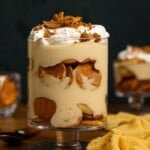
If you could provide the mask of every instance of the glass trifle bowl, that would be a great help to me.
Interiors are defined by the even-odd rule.
[[[80,150],[79,135],[79,131],[96,130],[105,127],[106,123],[107,108],[106,104],[107,88],[108,50],[108,34],[103,26],[99,25],[93,25],[90,23],[86,23],[82,22],[82,17],[65,16],[63,12],[54,15],[50,21],[43,21],[43,23],[33,28],[28,39],[28,57],[29,61],[28,72],[28,122],[29,126],[41,129],[56,130],[56,148],[73,147]]]
[[[114,70],[115,91],[117,96],[126,97],[128,98],[128,103],[131,109],[136,109],[134,110],[142,111],[143,106],[145,97],[150,97],[150,50],[150,46],[142,46],[128,45],[125,49],[120,51],[117,56],[113,64]]]

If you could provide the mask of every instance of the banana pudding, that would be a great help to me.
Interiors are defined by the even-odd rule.
[[[133,93],[149,93],[150,91],[150,50],[150,46],[138,46],[129,45],[126,49],[119,52],[117,58],[114,63],[114,73],[115,83],[115,87],[118,92]]]
[[[28,39],[28,57],[29,61],[28,72],[28,112],[29,124],[32,126],[43,127],[66,128],[84,126],[103,126],[106,120],[107,111],[106,102],[107,90],[108,44],[107,40],[109,35],[102,25],[94,25],[90,23],[86,23],[82,21],[82,17],[76,17],[64,15],[65,13],[61,12],[55,15],[48,21],[43,21],[43,23],[34,27],[31,32]]]

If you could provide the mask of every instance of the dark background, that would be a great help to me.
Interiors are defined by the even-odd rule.
[[[113,76],[112,63],[118,51],[124,49],[128,44],[143,45],[150,45],[150,0],[0,0],[0,34],[1,32],[0,41],[0,71],[9,71],[9,70],[18,72],[21,74],[22,92],[22,102],[26,103],[27,99],[27,92],[26,88],[27,84],[27,38],[33,26],[40,23],[44,20],[48,20],[53,14],[60,11],[64,11],[66,13],[64,14],[83,16],[84,20],[85,21],[104,25],[110,34],[109,45],[109,102],[117,102],[120,100],[115,97],[113,85]]]

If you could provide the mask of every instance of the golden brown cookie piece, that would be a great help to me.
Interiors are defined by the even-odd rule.
[[[105,117],[102,115],[98,115],[94,116],[93,114],[87,114],[83,113],[83,117],[81,123],[81,125],[90,126],[104,126],[106,122],[106,117]]]
[[[136,92],[138,89],[139,85],[138,81],[134,78],[131,77],[131,78],[124,79],[124,80],[120,82],[117,86],[117,89],[119,89],[119,91],[130,92]]]
[[[49,121],[56,111],[56,103],[52,100],[47,98],[41,97],[39,97],[35,99],[34,102],[34,109],[35,115],[36,115],[41,118],[45,120]]]
[[[101,82],[101,75],[99,71],[94,68],[94,64],[92,63],[85,63],[83,64],[79,64],[76,68],[76,80],[79,86],[84,89],[84,88],[88,88],[86,87],[87,85],[88,84],[84,82],[88,82],[92,85],[96,87],[99,87]]]
[[[42,77],[40,78],[44,77],[45,73],[46,74],[50,75],[58,79],[61,79],[65,77],[66,75],[66,68],[64,64],[63,63],[59,63],[59,64],[54,65],[56,66],[52,66],[44,67],[40,66],[38,71],[39,77]]]
[[[82,120],[80,124],[82,125],[89,126],[103,126],[104,124],[104,122],[100,120]]]
[[[90,33],[84,32],[82,33],[80,38],[82,38],[80,40],[81,42],[88,41],[92,39],[94,39],[94,42],[99,42],[101,40],[101,36],[100,35],[96,33],[92,34]]]
[[[144,81],[139,81],[139,91],[140,91],[143,92],[141,91],[145,92],[149,92],[150,90],[150,80],[142,80]]]
[[[68,15],[66,15],[68,16],[64,15],[64,12],[60,12],[55,14],[54,14],[51,20],[47,21],[43,21],[43,23],[44,27],[50,29],[54,29],[62,27],[71,27],[76,28],[84,24],[85,26],[89,26],[90,28],[91,24],[89,24],[82,22],[82,17],[78,16],[76,17]]]
[[[62,63],[72,65],[70,64],[75,64],[79,62],[75,59],[70,58],[69,60],[69,58],[64,60],[63,59]]]
[[[87,58],[83,60],[82,63],[90,63],[94,64],[96,61],[96,60],[89,58]]]

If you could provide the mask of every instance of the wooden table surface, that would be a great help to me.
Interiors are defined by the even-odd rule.
[[[26,104],[20,104],[12,118],[0,118],[0,131],[13,131],[16,129],[25,128],[23,127],[27,126],[27,119],[26,115],[27,109]],[[31,150],[30,146],[43,141],[55,141],[55,132],[53,131],[43,131],[31,138],[25,140],[20,144],[14,146],[10,145],[7,144],[1,141],[0,142],[0,150]],[[94,131],[80,132],[80,141],[84,141],[87,142],[96,137],[104,135],[105,132],[102,130],[98,130],[100,131]],[[109,104],[108,107],[108,112],[111,113],[116,113],[122,111],[128,111],[130,110],[127,104]],[[145,105],[143,109],[145,111],[150,111],[150,105]],[[136,113],[138,113],[137,110]],[[36,150],[38,150],[37,148]]]

